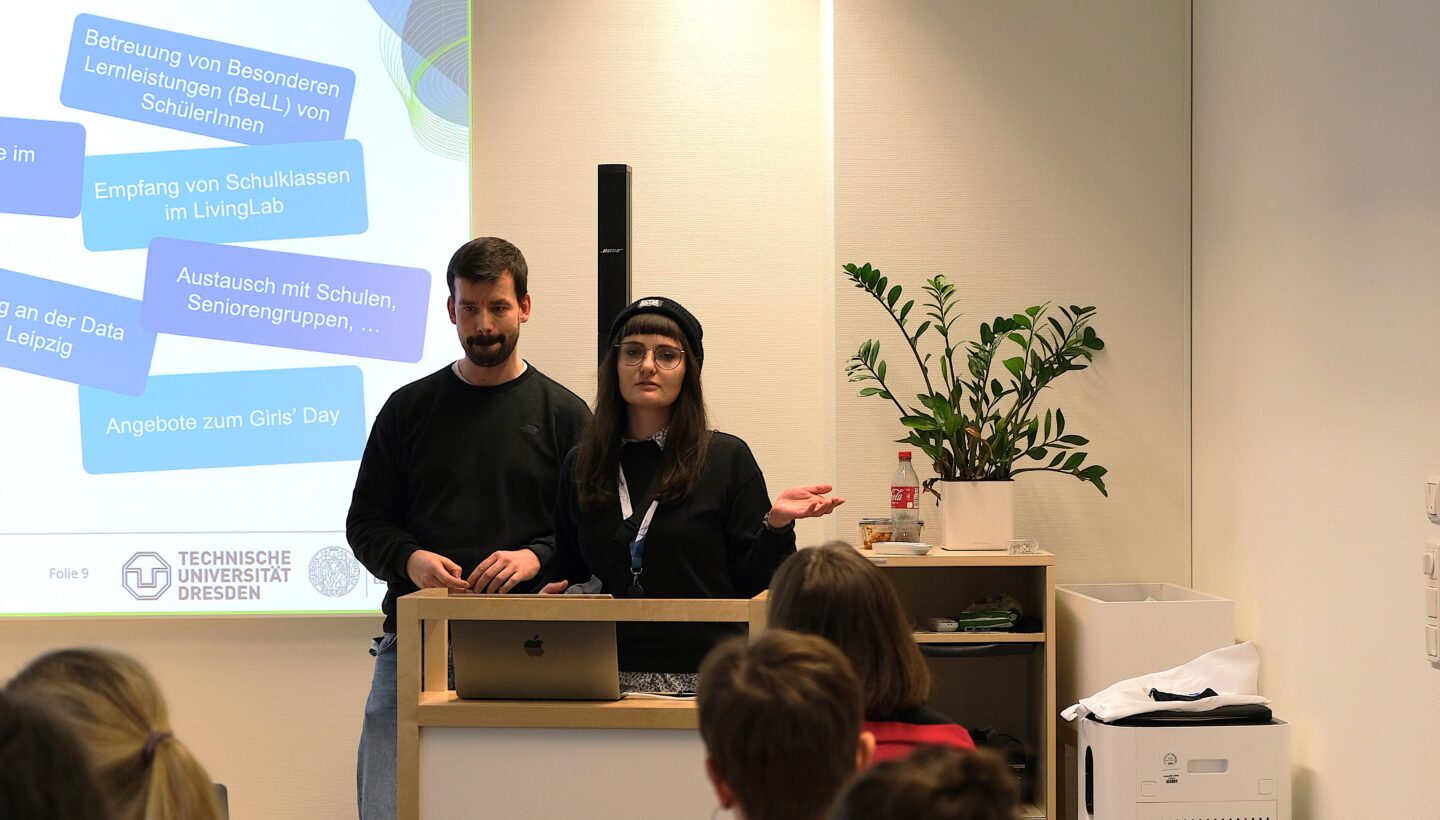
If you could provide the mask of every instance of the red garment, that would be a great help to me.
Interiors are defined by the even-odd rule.
[[[974,750],[975,745],[967,730],[939,713],[921,706],[888,715],[883,720],[865,721],[863,729],[874,734],[877,742],[872,764],[905,757],[922,746],[939,745],[962,750]]]

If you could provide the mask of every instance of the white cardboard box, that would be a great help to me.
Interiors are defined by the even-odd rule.
[[[1131,583],[1127,584],[1069,584],[1056,586],[1057,616],[1057,703],[1062,709],[1121,680],[1176,667],[1208,652],[1234,643],[1234,601],[1170,583]]]

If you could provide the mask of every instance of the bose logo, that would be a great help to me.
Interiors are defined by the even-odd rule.
[[[646,299],[640,301],[639,306],[642,307],[661,307],[661,301],[657,299]]]
[[[616,253],[620,253],[625,250],[622,248],[605,248],[600,251],[603,254]]]

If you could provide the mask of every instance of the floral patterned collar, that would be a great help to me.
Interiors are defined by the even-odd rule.
[[[644,439],[634,439],[622,437],[622,444],[627,444],[642,443],[648,441],[653,441],[663,450],[668,433],[668,425],[659,430],[651,436]]]

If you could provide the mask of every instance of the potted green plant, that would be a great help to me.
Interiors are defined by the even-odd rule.
[[[1063,374],[1084,369],[1104,344],[1091,325],[1095,307],[1057,307],[1063,320],[1051,314],[1051,303],[1029,307],[1023,312],[980,324],[978,340],[965,343],[955,337],[955,325],[959,318],[955,285],[939,275],[926,282],[923,320],[913,326],[910,321],[916,300],[903,300],[903,289],[868,264],[842,268],[851,282],[877,300],[899,328],[919,368],[924,390],[914,395],[919,405],[900,401],[891,386],[878,339],[867,339],[844,367],[850,382],[876,382],[860,389],[859,396],[874,396],[893,402],[909,435],[898,441],[922,450],[931,460],[936,477],[923,482],[924,489],[938,499],[946,549],[1004,549],[1013,534],[1013,481],[1021,473],[1043,471],[1064,473],[1091,484],[1107,497],[1104,466],[1086,463],[1088,438],[1067,431],[1063,411],[1045,408],[1042,416],[1036,403],[1041,392]],[[933,353],[921,353],[920,342],[932,329],[944,345],[936,361]],[[1000,375],[991,375],[997,361],[1002,369]]]

